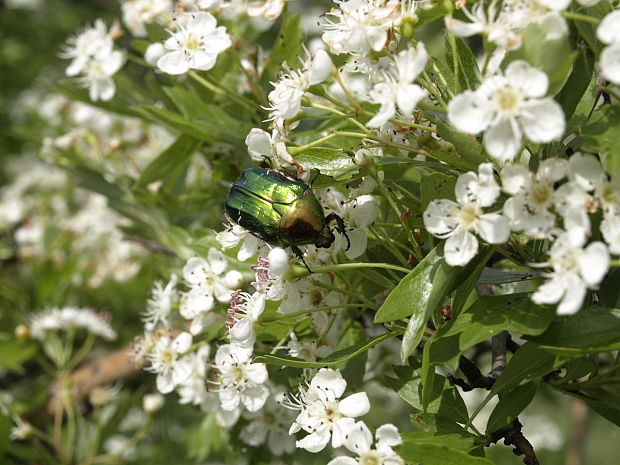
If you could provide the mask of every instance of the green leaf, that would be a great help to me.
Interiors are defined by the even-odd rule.
[[[23,372],[22,365],[33,357],[37,350],[36,344],[22,344],[12,341],[10,342],[4,342],[0,343],[0,367],[10,371]]]
[[[254,360],[257,363],[263,363],[275,365],[302,368],[318,368],[337,365],[347,361],[367,351],[374,346],[385,340],[397,335],[397,332],[389,332],[383,334],[364,343],[336,351],[319,361],[311,362],[296,358],[282,355],[264,354],[258,353]]]
[[[274,81],[284,62],[294,69],[298,64],[298,57],[302,55],[303,29],[301,23],[301,18],[299,14],[294,14],[285,16],[272,49],[265,63],[265,67],[261,79],[265,88],[269,88],[269,82]]]
[[[401,433],[402,442],[408,442],[414,444],[430,444],[438,446],[443,446],[462,451],[467,453],[477,447],[474,443],[474,436],[465,436],[458,434],[440,434],[433,432],[408,432],[406,433]]]
[[[458,69],[456,80],[456,84],[455,93],[459,93],[464,90],[469,89],[475,89],[480,82],[480,73],[475,56],[470,48],[462,38],[458,37],[446,30],[444,44],[446,57],[446,62],[449,69],[455,74],[455,65]]]
[[[455,199],[455,193],[456,177],[437,172],[431,172],[423,175],[420,183],[421,199],[421,207],[422,211],[426,210],[429,203],[434,199],[439,199],[444,198],[451,199]]]
[[[13,422],[10,418],[0,413],[0,460],[3,460],[5,457],[6,451],[9,444],[9,440],[10,430]]]
[[[505,392],[515,387],[532,381],[536,381],[562,364],[565,360],[555,355],[543,350],[536,344],[532,342],[528,342],[519,348],[510,360],[502,373],[498,378],[492,388],[489,396],[493,396],[500,392]]]
[[[574,63],[572,72],[569,77],[566,83],[557,97],[558,102],[561,105],[565,115],[566,121],[570,121],[578,105],[588,88],[591,82],[594,69],[595,57],[590,48],[586,46],[582,46],[577,48],[578,54]]]
[[[406,441],[396,449],[398,454],[404,459],[406,463],[418,465],[494,465],[493,462],[481,457],[474,457],[460,450],[440,444],[424,443],[417,443]]]
[[[541,349],[556,354],[579,355],[620,349],[620,309],[601,307],[591,307],[582,310],[574,315],[566,316],[551,324],[545,332],[537,336],[527,338],[539,344]]]
[[[575,142],[581,150],[597,153],[601,155],[606,171],[613,176],[620,174],[620,144],[617,143],[620,138],[620,108],[613,105],[603,105],[594,112],[587,124],[583,127],[581,136]]]
[[[555,312],[553,308],[540,306],[532,302],[528,295],[522,294],[511,294],[513,295],[490,296],[480,297],[466,312],[471,315],[467,317],[468,324],[460,335],[460,350],[464,351],[504,330],[513,331],[527,335],[539,335],[545,331],[555,316]]]
[[[443,139],[451,143],[455,148],[461,162],[459,167],[465,171],[470,170],[476,171],[479,164],[484,162],[486,159],[482,145],[477,140],[474,136],[461,133],[449,124],[438,118],[433,118],[433,122],[435,123],[439,136]]]
[[[531,402],[536,392],[537,387],[537,383],[527,383],[508,392],[505,396],[501,398],[491,414],[487,423],[486,432],[488,434],[496,431],[512,422]]]
[[[549,40],[547,37],[549,31],[547,26],[541,23],[532,23],[525,28],[522,33],[522,44],[520,48],[509,52],[504,61],[504,66],[508,66],[510,62],[521,59],[526,61],[531,65],[545,72],[549,78],[549,88],[548,93],[552,95],[556,94],[564,85],[572,71],[573,63],[577,55],[572,49],[570,45],[570,41],[565,37]]]
[[[494,248],[489,246],[482,246],[481,249],[476,256],[464,269],[461,275],[464,279],[455,292],[452,305],[452,312],[453,318],[460,314],[475,288],[476,283],[480,282],[480,277],[484,270],[488,268],[484,267],[494,252]],[[472,298],[475,298],[476,293]]]
[[[190,158],[201,148],[202,141],[182,134],[181,136],[147,165],[144,169],[137,184],[139,187],[143,187],[155,181],[162,179],[175,170],[189,162]]]
[[[423,389],[420,364],[417,360],[410,359],[412,366],[398,366],[392,367],[399,379],[386,377],[386,381],[398,394],[403,400],[418,410],[455,422],[466,423],[468,418],[467,408],[457,389],[443,376],[432,373],[432,387],[427,395],[429,400],[424,408],[423,401]]]
[[[350,157],[341,149],[326,147],[311,147],[299,153],[294,156],[295,161],[304,165],[311,169],[318,169],[322,174],[336,178],[343,177],[349,177],[357,172],[357,168]]]
[[[482,272],[478,280],[478,283],[483,284],[497,284],[517,282],[533,279],[540,278],[541,276],[540,272],[530,271],[520,271],[504,270],[487,267],[485,267]]]
[[[368,356],[368,352],[363,353],[349,360],[341,371],[350,389],[355,390],[362,388],[366,363]],[[366,332],[362,324],[356,321],[350,320],[344,323],[339,339],[337,348],[346,350],[350,347],[354,347],[359,345],[363,345],[368,339]]]
[[[421,339],[426,323],[434,311],[439,307],[459,272],[459,268],[447,265],[435,248],[393,289],[375,316],[375,323],[387,322],[411,316],[403,340],[401,348],[401,357],[404,361],[417,346]]]

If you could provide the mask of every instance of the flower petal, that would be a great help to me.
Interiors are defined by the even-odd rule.
[[[537,143],[549,142],[559,138],[563,135],[566,125],[563,111],[559,104],[551,98],[537,100],[528,102],[521,111],[521,121],[524,132],[528,139]]]
[[[177,50],[164,54],[157,62],[157,67],[162,71],[168,74],[174,75],[178,75],[186,73],[189,69],[189,63],[184,54],[182,50]]]
[[[593,287],[599,284],[607,272],[609,267],[609,263],[610,259],[608,250],[605,244],[601,242],[595,242],[588,245],[579,259],[579,267],[581,276],[588,286]]]
[[[365,392],[361,392],[350,395],[342,400],[339,404],[338,410],[342,414],[346,416],[355,418],[363,415],[367,413],[370,409],[370,405],[369,400]]]
[[[424,225],[428,232],[436,236],[442,237],[452,233],[458,227],[458,215],[460,211],[460,207],[456,202],[446,199],[435,199],[429,203],[423,215]]]
[[[491,244],[500,244],[506,242],[510,234],[510,229],[508,221],[503,215],[495,213],[490,213],[481,215],[477,224],[477,231],[481,238]]]
[[[525,95],[532,98],[545,96],[548,88],[548,76],[542,71],[533,67],[527,62],[523,60],[515,60],[509,64],[505,71],[505,74],[510,84],[520,90]]]
[[[616,42],[611,45],[603,49],[601,53],[599,62],[601,70],[601,74],[608,80],[615,84],[620,84],[620,42]]]
[[[453,98],[448,105],[448,119],[457,130],[470,134],[477,134],[483,131],[488,127],[492,120],[493,114],[491,105],[485,100],[481,99],[477,93],[470,91],[466,91]]]
[[[494,158],[500,162],[505,162],[514,159],[520,152],[522,145],[522,136],[520,128],[513,118],[504,118],[485,132],[483,140],[484,145],[488,153]]]
[[[444,247],[444,251],[446,263],[452,266],[464,266],[478,253],[478,242],[475,236],[469,232],[459,228],[456,232],[446,240]]]

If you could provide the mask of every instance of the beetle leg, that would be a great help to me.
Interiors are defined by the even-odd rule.
[[[296,256],[300,259],[310,274],[312,271],[309,267],[307,263],[306,263],[301,250],[296,246],[291,246],[291,249]]]
[[[335,213],[330,213],[326,218],[326,223],[330,223],[331,221],[335,221],[337,225],[336,227],[337,231],[344,235],[347,241],[347,245],[346,250],[349,250],[350,246],[350,241],[348,236],[346,233],[346,228],[343,220],[340,216]]]

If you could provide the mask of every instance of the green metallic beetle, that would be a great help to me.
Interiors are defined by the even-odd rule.
[[[273,170],[258,168],[251,168],[245,170],[232,186],[225,204],[227,214],[230,219],[269,244],[284,247],[291,247],[295,254],[303,260],[299,245],[313,244],[318,247],[327,248],[334,242],[335,237],[329,226],[332,221],[337,221],[337,230],[347,237],[343,220],[335,212],[325,216],[323,209],[311,187],[302,181]]]

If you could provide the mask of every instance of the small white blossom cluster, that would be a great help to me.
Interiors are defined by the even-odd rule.
[[[320,452],[330,443],[333,448],[344,447],[357,456],[357,459],[341,455],[328,463],[332,465],[346,465],[372,463],[382,463],[400,465],[405,463],[391,447],[401,444],[402,440],[395,425],[387,424],[379,427],[376,432],[376,447],[372,448],[373,442],[371,433],[363,421],[355,421],[355,419],[366,414],[371,408],[366,392],[359,392],[340,399],[345,392],[347,384],[339,371],[328,368],[321,368],[308,384],[300,386],[298,395],[290,395],[281,403],[286,407],[300,412],[289,430],[289,435],[302,431],[309,433],[296,442],[296,447],[315,453]]]
[[[61,308],[51,308],[32,315],[29,322],[29,333],[32,338],[42,341],[46,339],[48,332],[55,331],[69,331],[72,329],[83,329],[92,334],[107,340],[115,340],[117,335],[107,320],[106,315],[98,313],[91,309],[74,307],[65,307]]]
[[[456,202],[446,199],[434,199],[424,213],[424,223],[428,232],[438,237],[447,239],[444,248],[446,262],[453,266],[464,266],[475,256],[478,250],[476,234],[489,244],[501,244],[507,241],[512,230],[533,239],[547,239],[552,242],[548,262],[537,265],[550,267],[553,271],[543,274],[550,279],[531,296],[535,302],[549,304],[560,303],[557,309],[558,314],[571,314],[579,310],[588,289],[596,289],[609,269],[610,253],[620,253],[620,235],[617,230],[620,223],[620,185],[616,179],[609,179],[597,158],[588,154],[575,153],[568,160],[555,158],[542,161],[536,173],[532,173],[524,164],[506,164],[500,174],[502,185],[497,184],[491,163],[479,165],[479,174],[469,172],[458,176],[455,189]],[[599,227],[604,240],[588,243],[592,228],[590,216],[600,208],[603,218]],[[501,206],[497,204],[502,190],[509,196]],[[496,212],[485,213],[483,209],[495,206]],[[563,230],[558,224],[561,219]]]
[[[123,66],[125,59],[123,53],[114,49],[113,38],[118,31],[113,27],[109,32],[103,20],[98,19],[93,27],[88,27],[68,39],[61,55],[64,58],[72,60],[66,70],[66,75],[71,77],[80,75],[79,83],[89,89],[89,96],[92,101],[108,101],[115,95],[116,87],[112,76]]]

